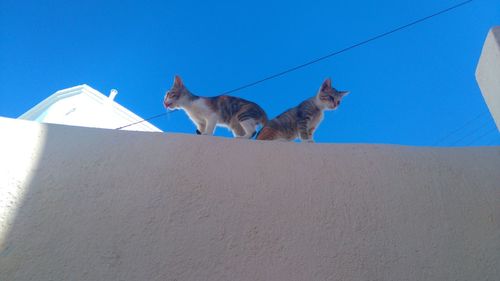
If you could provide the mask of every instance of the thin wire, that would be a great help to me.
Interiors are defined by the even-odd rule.
[[[114,130],[118,130],[131,126],[147,121],[163,116],[171,112],[169,111],[163,113],[144,119],[139,121],[123,126],[117,128]]]
[[[463,136],[457,140],[450,144],[450,146],[453,146],[460,142],[468,137],[473,135],[482,129],[486,127],[489,123],[490,122],[485,122],[485,123],[475,129],[467,134]],[[488,119],[487,121],[489,121]]]
[[[278,77],[297,70],[308,66],[329,58],[345,52],[378,39],[407,28],[427,20],[445,13],[470,3],[475,0],[468,0],[432,14],[391,30],[367,39],[345,48],[331,53],[302,64],[288,69],[253,82],[233,89],[225,92],[222,94],[227,94],[235,92],[261,83]]]
[[[470,142],[465,145],[470,145],[476,142],[481,139],[490,134],[496,130],[496,126],[492,128],[485,133],[474,139]]]
[[[222,93],[223,94],[228,94],[236,92],[256,85],[264,82],[284,75],[294,71],[298,70],[327,59],[363,45],[402,30],[430,19],[453,10],[470,3],[475,0],[468,0],[459,3],[448,8],[439,11],[432,14],[416,20],[388,31],[359,42],[350,46],[304,63],[258,80],[233,89]],[[160,117],[167,113],[163,113],[137,122],[132,124],[117,128],[117,129],[121,129],[133,125]]]
[[[461,126],[450,132],[441,138],[432,145],[436,145],[440,143],[448,138],[453,135],[460,131],[464,128],[471,124],[471,123],[479,118],[488,112],[489,111],[485,110],[473,118],[467,121]]]
[[[487,144],[488,145],[492,145],[498,142],[499,143],[495,145],[499,145],[500,143],[500,138],[498,141],[497,138],[500,137],[500,134],[496,134]]]

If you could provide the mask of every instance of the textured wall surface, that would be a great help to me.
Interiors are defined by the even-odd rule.
[[[488,34],[484,44],[479,62],[476,71],[476,79],[480,87],[484,99],[495,121],[498,130],[500,131],[500,26],[491,28]]]
[[[188,135],[118,131],[43,124],[17,120],[0,119],[0,185],[0,280],[342,280],[499,280],[500,272],[500,147],[462,148],[437,148],[366,145],[305,144],[240,140]]]

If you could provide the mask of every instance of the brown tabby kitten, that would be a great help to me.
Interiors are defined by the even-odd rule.
[[[184,85],[180,77],[175,75],[174,83],[172,87],[166,94],[164,98],[164,106],[171,110],[180,108],[184,110],[197,127],[196,134],[213,135],[214,130],[217,125],[228,127],[232,131],[234,136],[238,138],[252,138],[255,134],[257,125],[264,126],[267,122],[267,116],[263,109],[255,103],[239,98],[225,95],[213,97],[202,97],[192,94]]]
[[[291,141],[297,138],[307,142],[313,142],[313,135],[323,118],[323,110],[335,110],[340,104],[342,98],[350,92],[346,91],[338,91],[331,86],[331,79],[327,78],[323,83],[316,96],[310,98],[304,101],[294,108],[289,109],[267,123],[262,129],[257,136],[257,140],[280,140]]]

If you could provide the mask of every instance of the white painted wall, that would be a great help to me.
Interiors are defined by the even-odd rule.
[[[480,87],[484,99],[493,118],[494,118],[498,131],[500,131],[500,26],[491,28],[485,41],[480,58],[476,71],[476,79]]]
[[[0,244],[0,280],[373,280],[498,280],[500,272],[500,147],[437,148],[365,145],[310,144],[250,141],[191,135],[115,131],[44,124],[16,120],[0,119],[0,165],[0,229],[4,232]]]

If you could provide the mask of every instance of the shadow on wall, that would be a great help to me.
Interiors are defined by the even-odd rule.
[[[305,144],[248,141],[200,136],[131,132],[39,124],[25,121],[0,119],[0,129],[5,133],[2,142],[0,205],[1,216],[0,275],[4,280],[369,280],[492,280],[500,275],[500,186],[500,148],[423,148],[391,146]]]
[[[122,264],[121,252],[137,233],[129,235],[127,222],[135,221],[139,227],[153,224],[146,215],[148,210],[162,200],[162,194],[155,193],[155,198],[149,197],[145,177],[151,177],[146,157],[142,152],[128,158],[127,151],[144,149],[143,144],[133,141],[123,144],[124,133],[113,131],[103,144],[101,134],[108,130],[96,130],[87,128],[45,124],[1,118],[2,131],[10,133],[2,141],[2,180],[5,184],[0,193],[0,276],[6,280],[120,280],[133,277],[134,273],[120,273],[131,264]],[[155,248],[155,242],[146,238],[139,247],[144,250]],[[159,132],[144,135],[143,140],[160,136]],[[115,146],[119,148],[110,154],[108,149]],[[161,189],[162,182],[158,181],[155,187]],[[155,167],[152,171],[158,172],[162,167]],[[152,275],[143,280],[155,280]],[[138,180],[130,182],[130,177]]]

